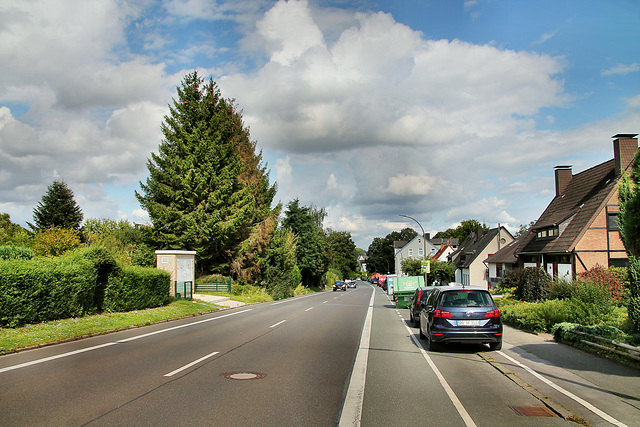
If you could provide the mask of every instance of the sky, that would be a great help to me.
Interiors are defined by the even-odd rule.
[[[141,224],[150,220],[134,196],[148,176],[147,161],[162,141],[161,124],[185,75],[193,71],[216,82],[225,97],[235,99],[278,192],[274,201],[285,205],[297,197],[302,205],[326,209],[325,228],[349,232],[357,246],[366,250],[373,239],[408,227],[434,234],[474,218],[492,227],[501,224],[513,232],[538,218],[554,196],[554,165],[572,165],[574,174],[613,158],[612,136],[621,133],[640,133],[640,2],[633,0],[230,0],[3,0],[0,6],[0,210],[21,226],[33,220],[33,211],[53,180],[65,180],[86,218],[124,219]]]

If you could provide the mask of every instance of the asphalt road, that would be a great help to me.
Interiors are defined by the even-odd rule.
[[[382,291],[360,281],[358,288],[342,292],[325,292],[272,303],[258,304],[0,357],[0,426],[111,425],[327,426],[336,425],[389,426],[422,425],[563,425],[568,423],[551,410],[549,417],[519,415],[513,408],[559,408],[564,415],[580,417],[592,425],[640,425],[640,373],[535,336],[507,328],[502,352],[492,352],[482,346],[455,346],[437,353],[423,351],[417,330],[408,326],[408,310],[397,310]]]

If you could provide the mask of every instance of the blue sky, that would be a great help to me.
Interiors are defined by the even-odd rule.
[[[327,209],[326,227],[351,233],[358,247],[367,248],[372,239],[415,224],[397,214],[412,215],[432,234],[473,217],[493,227],[499,223],[513,230],[537,218],[553,197],[553,166],[571,164],[575,173],[612,158],[612,134],[640,132],[640,3],[632,0],[583,1],[451,0],[444,1],[304,0],[277,1],[257,0],[215,1],[199,0],[143,1],[4,0],[0,8],[0,209],[23,226],[53,179],[65,179],[87,218],[122,218],[141,223],[148,220],[133,195],[147,175],[146,162],[161,141],[160,124],[184,75],[196,69],[204,76],[212,76],[226,97],[235,98],[278,188],[277,200],[285,204],[293,199]]]

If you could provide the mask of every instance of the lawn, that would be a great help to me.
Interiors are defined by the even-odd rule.
[[[14,351],[25,348],[42,345],[63,340],[76,339],[97,334],[102,334],[132,327],[144,326],[163,321],[196,315],[218,310],[215,308],[195,302],[181,300],[177,300],[168,305],[157,308],[118,313],[106,313],[78,318],[74,318],[29,325],[16,328],[0,328],[0,354]]]

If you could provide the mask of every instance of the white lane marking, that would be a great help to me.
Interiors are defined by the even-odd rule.
[[[286,320],[283,320],[279,322],[270,326],[270,328],[273,328],[278,326],[286,322]]]
[[[0,368],[0,373],[35,365],[70,356],[118,344],[132,341],[154,335],[199,324],[212,321],[219,319],[246,312],[251,311],[251,309],[247,309],[245,310],[236,312],[191,323],[161,330],[150,333],[140,335],[125,339],[85,348],[53,356],[3,368]]]
[[[22,368],[54,360],[61,358],[70,356],[110,346],[116,345],[116,341],[107,343],[74,351],[53,356],[24,363],[3,368],[0,369],[0,373]]]
[[[184,366],[164,375],[166,377],[170,377],[199,363],[219,353],[218,351],[209,354],[190,363]]]
[[[476,425],[448,383],[420,342],[403,320],[403,323],[411,338],[421,351],[421,353],[437,377],[442,386],[464,422],[467,427],[475,427]]]
[[[323,304],[325,304],[329,301],[324,301]]]
[[[539,379],[558,391],[572,399],[610,423],[622,427],[627,427],[626,424],[622,423],[586,401],[561,387],[546,378],[537,372],[501,351],[497,351],[497,353],[523,368]]]
[[[231,313],[224,315],[195,322],[164,329],[149,333],[141,335],[136,336],[129,338],[116,341],[118,343],[125,343],[133,341],[155,335],[191,326],[216,320],[250,311],[252,310],[250,309],[240,311]]]
[[[315,294],[308,294],[298,297],[294,298],[290,298],[276,302],[275,302],[271,305],[277,305],[289,302],[297,301],[301,299],[307,298],[317,295]]]
[[[371,297],[364,324],[360,342],[352,372],[339,423],[339,427],[354,426],[359,426],[361,421],[363,403],[368,359],[374,301],[375,293],[372,288]]]
[[[310,307],[306,309],[305,312],[307,312],[313,309],[315,307]]]

